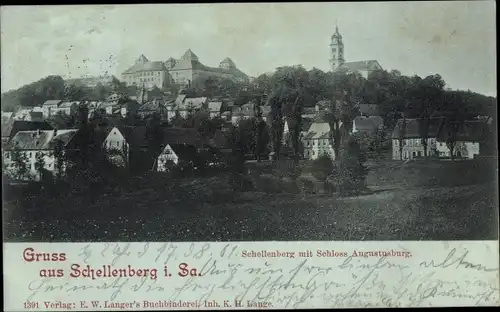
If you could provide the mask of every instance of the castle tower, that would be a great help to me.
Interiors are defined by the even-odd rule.
[[[335,33],[331,36],[330,51],[330,64],[332,71],[334,71],[345,62],[344,55],[344,45],[342,41],[342,37],[338,30],[338,28],[336,25]]]

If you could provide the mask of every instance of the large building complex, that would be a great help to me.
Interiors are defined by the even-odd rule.
[[[122,73],[122,80],[128,85],[144,85],[148,88],[155,86],[160,88],[170,83],[186,85],[192,84],[196,82],[202,82],[215,77],[228,79],[236,81],[245,82],[249,80],[248,76],[236,67],[235,63],[228,57],[221,61],[218,67],[213,67],[207,66],[201,63],[197,55],[189,48],[180,59],[169,58],[166,62],[156,61],[149,61],[143,54],[138,58],[133,66]]]

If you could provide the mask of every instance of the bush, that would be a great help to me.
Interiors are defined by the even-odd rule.
[[[339,160],[335,162],[332,175],[328,177],[327,181],[334,189],[336,191],[343,195],[356,194],[366,190],[366,177],[368,172],[363,164],[365,160],[358,143],[353,139],[349,139],[344,145],[339,156]]]

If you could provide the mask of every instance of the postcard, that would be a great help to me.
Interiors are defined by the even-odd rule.
[[[1,98],[4,295],[6,311],[218,310],[496,306],[500,304],[496,47],[495,3],[491,1],[408,2],[253,3],[5,6],[1,8]]]

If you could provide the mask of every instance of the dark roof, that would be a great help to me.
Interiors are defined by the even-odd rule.
[[[168,144],[179,158],[179,159],[184,160],[189,160],[196,159],[198,156],[198,152],[196,147],[192,145],[184,144]]]
[[[197,147],[201,147],[203,142],[202,138],[196,130],[192,128],[164,128],[163,131],[164,134],[163,139],[164,144],[185,144],[192,145]]]
[[[6,124],[2,123],[1,127],[2,133],[2,137],[10,137],[14,136],[17,132],[22,131],[39,130],[37,129],[44,130],[51,130],[54,128],[50,124],[45,121],[31,121],[13,120],[9,120]]]
[[[359,104],[359,111],[362,115],[369,116],[380,116],[378,105],[374,104]]]
[[[354,72],[357,71],[371,71],[376,70],[381,68],[380,64],[375,60],[367,60],[365,61],[347,62],[341,65],[337,70],[339,71],[343,71],[345,70]]]
[[[400,139],[403,129],[404,131],[404,138],[408,139],[411,138],[421,138],[420,128],[424,123],[424,119],[406,119],[406,127],[404,127],[404,119],[399,119],[394,129],[392,137],[394,139]],[[429,121],[428,137],[432,137],[436,138],[437,137],[444,122],[444,118],[430,118]]]
[[[11,140],[7,149],[12,148],[18,148],[22,150],[46,150],[53,149],[56,141],[59,140],[63,142],[63,146],[66,146],[68,144],[78,131],[77,129],[64,129],[60,130],[35,131],[21,131],[16,134]]]
[[[166,108],[162,105],[160,100],[154,100],[146,103],[139,108],[139,111],[159,111]]]
[[[376,130],[381,128],[383,125],[383,119],[379,116],[373,116],[367,117],[357,116],[354,120],[353,122],[356,129],[361,132],[372,132]]]
[[[476,120],[469,121],[465,121],[460,127],[455,137],[455,140],[461,142],[481,142],[485,139],[488,132],[488,125],[484,121]],[[442,128],[438,136],[437,140],[440,141],[445,142],[450,135],[450,131],[448,125],[445,124]]]
[[[48,100],[44,102],[43,105],[43,106],[48,105],[58,105],[63,102],[61,101],[63,100]]]

